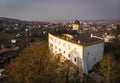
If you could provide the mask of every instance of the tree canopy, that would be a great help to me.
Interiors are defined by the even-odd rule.
[[[98,69],[99,69],[99,73],[103,75],[105,77],[106,81],[106,82],[111,83],[118,83],[120,80],[120,70],[119,72],[120,68],[120,63],[117,61],[115,59],[112,54],[109,53],[105,55],[100,63],[100,65]]]
[[[55,74],[55,70],[57,65],[57,61],[54,59],[52,59],[52,55],[49,50],[47,44],[44,42],[40,42],[42,43],[38,43],[33,45],[29,47],[24,49],[19,55],[16,59],[11,62],[8,68],[9,76],[9,81],[12,83],[41,83],[39,82],[44,83],[57,83],[58,79],[57,80],[58,76],[56,72]]]

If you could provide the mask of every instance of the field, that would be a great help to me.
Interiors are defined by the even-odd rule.
[[[11,34],[7,34],[7,33],[0,32],[0,40],[10,40],[15,38],[15,35]]]

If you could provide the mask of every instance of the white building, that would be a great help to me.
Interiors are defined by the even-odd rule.
[[[73,31],[57,31],[54,33],[49,33],[49,40],[48,38],[50,50],[57,55],[58,54],[60,54],[65,58],[69,60],[75,64],[79,67],[82,68],[83,72],[84,73],[88,74],[88,71],[92,69],[93,65],[100,61],[102,59],[104,48],[104,41],[100,39],[96,38],[90,37],[90,34],[78,34],[77,32]]]

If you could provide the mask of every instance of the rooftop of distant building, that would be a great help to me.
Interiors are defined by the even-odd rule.
[[[2,48],[4,49],[0,49],[0,55],[9,51],[11,49],[7,48]]]

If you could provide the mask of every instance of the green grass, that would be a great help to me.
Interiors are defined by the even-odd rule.
[[[3,33],[5,32],[0,32],[0,40],[10,40],[15,38],[15,35],[11,34]]]

